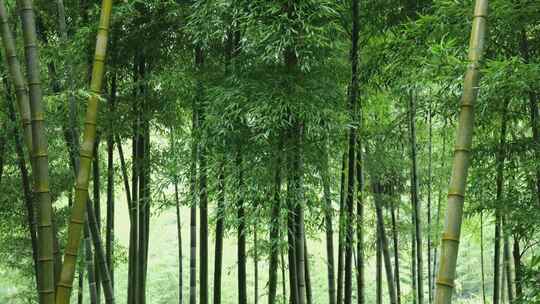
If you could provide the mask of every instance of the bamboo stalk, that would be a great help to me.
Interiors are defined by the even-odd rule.
[[[11,29],[9,28],[7,11],[3,0],[0,0],[0,8],[1,34],[6,58],[8,65],[9,74],[13,82],[15,88],[18,111],[20,113],[23,130],[23,137],[27,148],[30,154],[32,150],[32,134],[30,118],[30,106],[28,93],[20,64],[17,57],[15,43]]]
[[[57,293],[56,304],[68,304],[71,293],[78,251],[85,219],[84,215],[88,198],[88,188],[91,164],[96,136],[96,124],[98,108],[99,95],[101,91],[103,77],[109,26],[112,7],[112,0],[102,0],[102,8],[98,30],[95,54],[93,66],[91,85],[91,95],[88,101],[85,124],[83,135],[83,140],[80,151],[80,169],[77,176],[77,180],[75,190],[75,200],[68,228],[68,241],[66,246],[63,265],[60,280],[57,286]]]
[[[36,195],[39,205],[37,209],[38,219],[38,253],[39,284],[38,288],[40,303],[48,304],[54,302],[54,276],[53,243],[52,206],[49,190],[47,144],[45,132],[43,108],[41,104],[41,91],[35,22],[31,1],[18,1],[21,13],[27,69],[30,91],[30,103],[29,101],[20,66],[16,57],[15,43],[9,28],[6,8],[2,0],[1,3],[2,35],[12,78],[15,84],[19,109],[22,118],[25,141],[31,155],[32,165]]]
[[[469,50],[469,66],[464,81],[464,88],[460,111],[453,164],[448,196],[448,204],[444,229],[441,242],[440,261],[436,283],[437,287],[435,297],[435,304],[451,304],[454,286],[454,281],[456,274],[456,267],[464,201],[468,169],[470,164],[470,153],[472,142],[474,118],[473,106],[477,98],[479,81],[479,68],[483,50],[486,31],[486,21],[488,6],[488,0],[476,0]]]

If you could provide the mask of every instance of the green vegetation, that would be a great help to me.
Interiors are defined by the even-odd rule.
[[[123,303],[240,304],[383,304],[519,304],[540,303],[540,4],[537,0],[296,0],[181,1],[177,0],[54,0],[0,0],[1,75],[0,114],[0,303],[79,304]]]

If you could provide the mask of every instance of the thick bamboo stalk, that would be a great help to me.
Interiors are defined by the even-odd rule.
[[[87,211],[87,221],[85,221],[85,229],[89,229],[91,239],[94,249],[95,262],[94,269],[94,279],[97,285],[101,284],[103,287],[106,303],[114,303],[114,294],[112,286],[112,277],[110,274],[110,269],[107,263],[107,258],[102,243],[99,231],[100,229],[98,224],[95,210],[91,201],[88,198]],[[68,148],[70,160],[75,177],[77,176],[80,169],[78,159],[75,152],[79,150],[79,144],[77,139],[71,136],[76,133],[72,124],[72,131],[64,131],[66,141]],[[104,277],[99,282],[95,278],[98,272]],[[99,303],[99,297],[100,289],[96,287],[98,293],[97,297]],[[70,208],[72,205],[70,197]]]
[[[68,241],[66,246],[63,265],[60,280],[57,287],[57,293],[56,304],[68,304],[71,292],[77,258],[77,254],[80,243],[82,231],[84,224],[84,214],[88,198],[88,188],[91,164],[96,136],[96,125],[99,96],[101,92],[107,44],[109,24],[112,7],[112,0],[103,0],[102,4],[102,8],[98,30],[91,84],[91,95],[88,102],[85,124],[83,135],[83,140],[80,151],[80,169],[77,176],[75,196],[75,200],[68,228]]]
[[[15,87],[17,104],[18,110],[20,114],[23,130],[23,137],[29,153],[31,154],[32,148],[32,134],[30,116],[30,105],[28,93],[20,64],[17,57],[15,41],[14,40],[13,35],[8,23],[8,16],[4,1],[0,0],[0,9],[1,35],[5,54],[8,65],[9,74]]]
[[[474,118],[473,113],[473,107],[478,94],[480,61],[482,56],[486,31],[486,21],[488,6],[488,0],[476,0],[469,50],[469,66],[464,81],[464,90],[461,103],[453,164],[448,196],[448,204],[444,229],[441,242],[440,263],[436,282],[437,286],[435,297],[435,304],[450,304],[452,300],[457,259],[464,201],[468,170],[470,163],[470,153],[472,142]]]
[[[53,215],[49,184],[48,152],[46,132],[45,133],[44,110],[42,103],[42,95],[40,78],[39,59],[35,19],[31,0],[19,0],[17,2],[19,7],[22,24],[25,55],[27,64],[26,67],[28,82],[30,102],[30,108],[32,135],[32,156],[34,168],[34,189],[37,201],[39,204],[37,209],[38,219],[38,259],[40,271],[39,288],[40,299],[43,304],[53,303],[55,294],[54,285],[55,280],[54,273],[53,245],[54,233],[52,219]]]

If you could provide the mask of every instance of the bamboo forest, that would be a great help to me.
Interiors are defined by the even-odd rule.
[[[0,0],[0,304],[540,304],[540,0]]]

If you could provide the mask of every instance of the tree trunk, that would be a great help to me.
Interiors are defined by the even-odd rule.
[[[106,238],[106,253],[107,265],[110,273],[111,285],[114,290],[114,241],[115,237],[114,230],[115,223],[114,219],[115,213],[115,192],[114,185],[115,185],[114,176],[114,124],[112,119],[115,115],[115,106],[117,86],[116,71],[113,75],[111,87],[111,95],[108,103],[111,120],[109,126],[109,133],[107,137],[107,212],[106,217],[107,221]]]
[[[354,238],[353,220],[354,214],[355,185],[356,173],[355,175],[356,163],[356,120],[357,118],[356,109],[358,90],[358,55],[359,17],[359,0],[353,0],[351,4],[352,25],[350,58],[351,66],[351,75],[349,107],[349,112],[352,119],[351,127],[349,127],[349,140],[348,163],[348,175],[346,203],[347,213],[346,218],[345,261],[345,269],[344,304],[352,304],[352,254]]]
[[[387,238],[385,232],[383,213],[383,203],[381,195],[381,186],[377,180],[372,183],[372,185],[374,196],[376,213],[378,234],[379,233],[380,244],[383,256],[387,282],[388,288],[389,298],[390,304],[397,304],[394,282],[392,266],[389,249]]]
[[[281,190],[282,176],[281,178],[282,170],[282,136],[280,136],[276,153],[276,160],[274,178],[274,195],[271,214],[270,229],[269,236],[270,250],[269,275],[268,304],[273,304],[276,302],[277,286],[278,255],[279,254],[280,228]]]
[[[132,105],[133,120],[132,129],[132,164],[131,189],[132,205],[130,209],[130,232],[128,266],[128,304],[139,304],[140,270],[141,266],[140,239],[140,202],[141,198],[139,193],[140,185],[139,186],[141,171],[141,152],[140,147],[141,135],[140,137],[141,129],[140,98],[137,98],[137,90],[135,89],[133,93],[134,101]],[[141,80],[139,78],[140,74],[138,69],[139,65],[139,55],[134,55],[133,66],[133,83],[136,84]]]
[[[378,304],[382,304],[382,300],[383,296],[382,295],[382,253],[381,238],[379,229],[377,227],[376,232],[376,303]]]
[[[102,277],[101,284],[103,287],[106,303],[114,303],[114,293],[112,287],[112,283],[108,267],[106,255],[101,241],[99,229],[96,216],[96,212],[91,201],[88,197],[87,202],[85,220],[84,226],[89,230],[92,243],[94,247],[94,254],[95,260],[93,280],[97,284],[95,281],[95,276],[96,272],[100,272]],[[64,132],[65,136],[66,144],[68,148],[70,163],[75,176],[77,176],[79,171],[79,163],[75,152],[79,150],[79,143],[72,134],[76,134],[75,125],[71,125],[69,130],[66,128]],[[72,200],[70,192],[69,201],[69,206],[72,207]],[[86,196],[89,196],[88,191]],[[98,296],[96,293],[96,299]]]
[[[442,193],[444,185],[443,184],[443,174],[440,174],[438,189],[438,193],[436,215],[436,235],[438,235],[440,230],[439,228],[440,224]],[[442,155],[441,159],[442,159],[440,166],[440,173],[444,172],[446,161],[445,163],[446,155],[446,134],[447,123],[446,118],[444,121],[442,141]],[[433,288],[434,293],[435,291],[436,283],[435,270],[438,264],[438,253],[437,255],[438,248],[437,244],[434,249],[433,272],[433,276],[432,280],[434,283]]]
[[[243,160],[241,146],[238,144],[236,159],[236,165],[238,172],[238,190],[239,196],[237,199],[237,219],[239,224],[237,234],[237,248],[238,270],[238,304],[247,304],[247,292],[246,269],[246,246],[245,215],[243,193],[244,189],[243,170]]]
[[[306,292],[307,304],[313,304],[313,297],[311,281],[310,272],[309,258],[307,242],[305,235],[304,236],[304,250],[305,256],[304,265],[305,269],[306,285]]]
[[[151,178],[150,155],[150,124],[149,120],[151,115],[150,105],[148,99],[148,77],[146,56],[143,53],[139,68],[139,72],[141,76],[142,83],[140,88],[142,97],[141,114],[141,139],[138,144],[140,145],[140,151],[141,168],[139,186],[140,207],[139,210],[140,215],[139,242],[141,258],[140,257],[141,264],[139,268],[139,296],[140,304],[146,304],[146,294],[147,276],[148,258],[149,240],[150,218],[151,192],[150,191]]]
[[[293,167],[293,163],[290,151],[287,151],[287,222],[288,244],[289,281],[290,287],[290,304],[298,304],[299,291],[298,288],[297,270],[296,249],[296,235],[297,237],[296,228],[297,230],[296,224],[295,201],[294,197],[296,194],[294,190],[294,186],[293,175],[291,171]],[[291,137],[290,132],[287,137]]]
[[[357,215],[356,219],[357,239],[357,290],[358,293],[357,298],[358,299],[357,304],[365,304],[365,280],[364,257],[364,231],[363,227],[364,217],[364,197],[363,193],[364,189],[363,156],[362,145],[362,138],[360,134],[357,138],[357,159],[356,163],[357,193]],[[359,120],[359,126],[361,129],[362,123],[362,104],[360,101]],[[335,304],[334,302],[329,304]]]
[[[482,294],[483,304],[486,304],[486,298],[485,281],[485,277],[484,256],[484,244],[483,229],[484,231],[483,224],[483,214],[481,210],[480,215],[480,243],[481,269],[481,274]]]
[[[42,102],[42,97],[36,25],[32,1],[28,0],[21,0],[17,1],[19,7],[23,34],[29,95],[32,131],[32,151],[34,167],[34,188],[39,207],[37,208],[38,230],[38,264],[40,271],[40,276],[38,290],[41,304],[51,304],[55,302],[55,268],[53,256],[54,231],[52,222],[53,216],[53,211],[49,186],[49,172],[47,138],[44,120],[44,108]],[[5,29],[9,30],[7,22],[7,13],[2,0],[0,12]],[[4,44],[9,43],[4,40]]]
[[[192,108],[192,123],[191,138],[192,138],[191,147],[190,182],[190,194],[191,198],[190,215],[190,304],[196,304],[196,285],[197,281],[196,268],[196,257],[197,253],[196,248],[197,241],[196,232],[196,221],[197,189],[197,166],[198,144],[196,139],[198,130],[198,116],[195,103]]]
[[[454,283],[462,218],[463,206],[468,170],[470,163],[470,152],[472,141],[474,117],[473,119],[473,106],[477,96],[479,85],[479,65],[482,55],[486,30],[486,21],[488,0],[476,0],[469,51],[469,66],[464,81],[463,94],[459,119],[451,181],[449,188],[447,213],[445,227],[441,243],[440,263],[436,282],[437,286],[435,297],[435,304],[451,304]]]
[[[335,274],[334,267],[335,267],[334,258],[334,245],[333,214],[333,210],[331,198],[329,169],[328,150],[328,140],[326,140],[324,149],[323,164],[321,174],[323,185],[323,198],[325,202],[324,207],[325,228],[326,244],[327,265],[328,281],[328,286],[329,304],[336,304]]]
[[[507,121],[507,114],[508,102],[505,100],[501,118],[500,141],[497,153],[496,162],[497,171],[496,176],[496,200],[497,204],[495,212],[496,219],[495,223],[494,260],[494,281],[493,304],[498,304],[500,301],[500,288],[503,286],[499,286],[500,278],[500,266],[501,232],[502,220],[501,209],[504,204],[503,199],[504,169],[506,154],[506,143]]]
[[[281,266],[282,286],[282,301],[283,303],[287,303],[286,283],[285,264],[284,253],[284,249],[282,248],[280,248],[280,258]],[[280,233],[280,239],[282,239],[281,232]]]
[[[344,243],[345,209],[345,200],[346,186],[345,179],[346,181],[347,159],[347,154],[345,151],[342,158],[342,167],[341,174],[340,191],[339,220],[338,235],[338,255],[337,278],[337,289],[336,304],[342,304],[344,294],[343,290],[344,268],[345,248]]]
[[[512,275],[510,259],[510,252],[509,237],[508,233],[505,228],[504,235],[503,246],[504,264],[506,279],[507,287],[506,285],[507,290],[508,302],[510,304],[512,304],[514,300],[513,287]]]
[[[428,303],[431,304],[433,301],[433,295],[432,288],[433,284],[432,275],[432,241],[431,237],[432,231],[431,211],[432,205],[432,134],[433,130],[432,123],[432,105],[430,101],[429,105],[428,114],[429,135],[428,144],[428,178],[427,213],[428,228],[427,239],[427,254],[428,259],[427,263],[428,269]]]
[[[200,288],[200,304],[208,304],[208,203],[207,180],[207,149],[205,143],[199,145],[199,193],[200,227],[200,235],[199,239],[200,245],[200,270],[199,278]],[[203,96],[203,85],[202,80],[198,79],[197,80],[195,96],[197,105],[200,131],[199,138],[203,138],[204,129],[203,128],[206,115],[205,110],[206,106]],[[204,63],[204,55],[201,47],[197,47],[195,51],[195,66],[200,74]]]
[[[522,277],[521,253],[521,251],[519,241],[519,237],[518,237],[514,234],[513,253],[515,277],[516,298],[521,300],[523,296]]]
[[[78,277],[78,298],[77,303],[79,304],[83,304],[84,288],[84,271],[81,266],[79,266]],[[84,243],[82,246],[81,244],[81,249],[84,248]],[[82,265],[82,263],[79,264]]]
[[[93,199],[95,216],[98,229],[97,230],[97,237],[101,239],[101,209],[100,192],[101,188],[100,175],[100,162],[99,151],[100,139],[100,135],[98,132],[94,148],[94,155],[92,168],[93,172],[92,176],[93,178]],[[101,302],[101,278],[97,263],[93,266],[95,267],[95,277],[97,297],[97,303],[100,304]],[[94,250],[94,261],[97,261],[98,259],[96,250]]]
[[[411,158],[411,200],[413,209],[412,214],[414,229],[415,250],[416,256],[414,257],[416,260],[416,296],[418,304],[423,304],[423,261],[422,238],[422,230],[421,203],[419,197],[419,183],[418,178],[417,155],[416,132],[416,98],[413,91],[409,99],[409,122],[410,136]]]
[[[296,228],[296,236],[295,240],[296,252],[296,263],[298,292],[298,304],[306,304],[306,278],[304,265],[306,256],[304,249],[305,226],[304,223],[304,206],[303,183],[303,152],[302,148],[303,142],[303,124],[297,121],[293,131],[295,137],[294,144],[294,161],[293,168],[294,190],[294,196]]]
[[[178,176],[175,175],[175,179],[174,183],[176,215],[177,228],[178,250],[178,276],[179,274],[178,291],[179,299],[178,303],[181,304],[183,303],[183,263],[182,240],[182,226],[180,208],[180,204],[178,184]]]
[[[84,229],[84,243],[86,258],[87,277],[89,293],[90,297],[90,304],[97,304],[97,285],[95,281],[95,272],[93,257],[92,252],[90,232],[88,227],[86,224],[83,229]]]
[[[253,228],[253,249],[254,277],[254,304],[258,304],[259,293],[258,286],[259,275],[258,274],[258,246],[257,229],[257,225],[255,224]]]
[[[216,227],[215,252],[214,276],[213,303],[216,304],[221,304],[221,291],[222,269],[223,247],[224,227],[225,205],[225,175],[224,160],[221,160],[219,171],[218,182],[217,212]]]
[[[394,276],[395,280],[396,292],[397,304],[401,304],[401,289],[400,284],[399,261],[399,244],[396,213],[396,208],[394,203],[392,203],[391,210],[392,232],[393,240],[394,262]],[[399,196],[397,199],[399,204]],[[399,212],[399,208],[398,210],[397,212]]]

